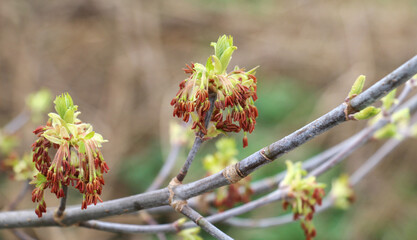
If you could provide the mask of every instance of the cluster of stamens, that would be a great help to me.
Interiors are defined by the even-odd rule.
[[[39,202],[35,212],[40,218],[43,212],[46,212],[46,205],[44,199],[44,191],[49,188],[51,193],[55,194],[57,198],[65,197],[64,186],[74,186],[83,196],[82,209],[86,209],[89,204],[97,204],[98,201],[102,202],[100,196],[102,192],[104,181],[103,174],[108,172],[109,168],[100,151],[101,143],[106,142],[100,135],[92,131],[92,125],[80,122],[77,118],[63,118],[59,115],[54,113],[49,113],[50,118],[45,126],[41,126],[34,130],[34,134],[39,138],[32,145],[34,167],[39,171],[31,183],[37,185],[32,193],[32,202]],[[55,154],[52,160],[50,154]],[[80,113],[76,111],[76,116]]]
[[[207,130],[205,126],[205,121],[206,115],[210,107],[209,95],[215,95],[214,107],[210,122],[216,131],[225,132],[240,132],[242,129],[245,133],[243,143],[246,148],[247,142],[246,132],[251,133],[255,127],[258,111],[254,104],[257,99],[256,88],[256,77],[252,74],[244,71],[244,69],[236,69],[228,74],[210,76],[203,72],[196,70],[195,65],[192,64],[183,70],[191,76],[184,80],[179,85],[180,88],[175,98],[172,99],[171,103],[174,107],[173,115],[180,118],[187,123],[191,117],[193,121],[192,127],[196,132],[200,131],[207,136]]]
[[[301,162],[294,164],[290,161],[286,161],[287,167],[287,174],[279,186],[283,188],[288,188],[289,192],[287,196],[283,201],[283,205],[282,206],[284,210],[290,206],[292,210],[294,221],[300,218],[301,226],[304,231],[307,240],[313,239],[316,235],[316,231],[312,221],[315,210],[315,205],[321,205],[325,193],[324,189],[325,185],[317,182],[314,176],[305,178],[306,172],[302,167]]]

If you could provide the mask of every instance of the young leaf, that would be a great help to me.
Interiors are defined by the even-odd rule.
[[[381,112],[381,109],[379,108],[375,108],[374,106],[370,106],[364,109],[359,112],[356,113],[352,116],[357,120],[363,120],[368,119],[375,116],[376,115]]]
[[[352,87],[350,92],[349,93],[348,98],[351,99],[352,97],[357,95],[361,93],[363,89],[366,78],[364,75],[360,75],[356,80]]]
[[[375,132],[374,137],[374,138],[379,139],[385,139],[395,137],[397,136],[397,127],[395,124],[389,123],[391,124],[388,124],[382,128]]]
[[[398,111],[393,114],[392,115],[392,122],[395,123],[408,123],[408,122],[410,118],[410,112],[409,108],[405,108],[403,109]]]
[[[216,74],[222,74],[222,66],[221,62],[218,57],[217,57],[214,55],[212,55],[213,62],[214,68]]]
[[[386,97],[381,98],[382,103],[385,110],[389,110],[394,102],[395,102],[395,98],[396,92],[397,89],[395,89],[393,90],[385,96]]]
[[[92,131],[91,132],[87,134],[87,135],[83,138],[87,140],[92,138],[93,136],[94,138],[95,133],[96,132]]]
[[[228,37],[225,35],[221,36],[220,36],[217,42],[218,43],[213,43],[210,45],[214,46],[215,50],[215,56],[216,56],[220,59],[224,52],[228,47],[232,46],[233,43],[233,39],[230,35],[229,40]],[[231,42],[232,44],[230,44],[230,40],[231,38]]]
[[[230,47],[229,47],[225,50],[220,59],[220,60],[222,67],[222,72],[223,74],[226,70],[232,57],[231,56],[233,53],[237,48],[238,47],[232,46]]]
[[[66,112],[67,109],[64,97],[61,95],[62,96],[57,96],[55,100],[54,99],[55,109],[56,111],[61,118],[64,118],[64,116]]]
[[[69,123],[73,123],[74,121],[74,110],[72,109],[68,109],[65,114],[63,119],[64,119],[65,122]]]

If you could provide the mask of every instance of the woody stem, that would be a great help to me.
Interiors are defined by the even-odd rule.
[[[193,146],[192,147],[187,157],[186,161],[180,171],[176,177],[179,182],[182,182],[185,177],[187,174],[188,170],[192,163],[196,155],[196,154],[204,140],[203,139],[204,134],[200,130],[196,135]],[[205,128],[207,128],[209,124],[214,107],[214,103],[217,97],[217,95],[212,93],[209,96],[210,107],[206,115],[205,120]]]
[[[62,188],[64,192],[64,196],[61,199],[60,204],[57,210],[56,215],[58,218],[62,216],[65,210],[66,206],[67,193],[68,187],[65,185],[63,185]]]

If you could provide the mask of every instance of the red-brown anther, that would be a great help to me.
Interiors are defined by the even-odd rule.
[[[316,235],[316,230],[314,229],[313,228],[310,234],[311,237],[315,237]]]
[[[42,212],[39,210],[38,206],[35,210],[35,212],[39,219],[40,218],[42,217]]]
[[[47,176],[47,180],[52,180],[53,176],[53,172],[49,170],[48,171]]]
[[[293,218],[293,220],[297,220],[299,217],[299,213],[294,213]],[[302,224],[303,224],[303,223],[302,222]]]
[[[315,212],[315,208],[314,205],[310,205],[310,208],[313,213]]]
[[[213,116],[211,120],[215,122],[218,122],[222,120],[223,118],[223,116],[221,112],[217,112],[219,113],[213,114]]]
[[[101,187],[101,186],[100,182],[96,179],[94,180],[93,181],[94,190],[100,189]]]
[[[55,193],[56,194],[58,190],[58,184],[54,182],[52,183],[50,184],[52,184],[51,193]]]
[[[258,98],[257,93],[254,93],[252,96],[253,101],[256,101]]]
[[[62,188],[60,188],[56,196],[58,197],[56,198],[60,198],[65,196],[64,192]]]
[[[94,187],[92,183],[90,182],[88,183],[87,183],[86,187],[87,193],[88,193],[92,194],[94,191]]]
[[[181,81],[179,85],[180,89],[180,90],[184,88],[186,83],[186,81],[184,80],[182,81]],[[177,93],[177,95],[178,95],[178,94]]]
[[[188,122],[189,120],[189,113],[185,113],[184,115],[183,113],[183,119],[181,119],[185,122]]]
[[[38,133],[43,133],[44,131],[45,126],[44,128],[44,126],[40,126],[38,127],[32,132],[36,135],[40,134]]]
[[[85,183],[83,181],[79,180],[78,181],[78,182],[75,187],[75,188],[79,189],[80,193],[84,193],[85,191]]]
[[[98,168],[100,163],[100,160],[97,156],[94,160],[94,164],[95,168]]]
[[[187,63],[186,66],[187,67],[183,69],[186,74],[192,74],[194,70],[193,71],[194,67],[194,65],[192,62],[190,67]]]
[[[87,209],[87,205],[88,205],[85,199],[84,201],[83,199],[81,209],[84,210],[82,209]]]
[[[101,173],[103,173],[103,171],[107,173],[109,169],[109,168],[106,162],[103,161],[101,164],[100,170],[101,168]]]
[[[247,147],[248,145],[248,141],[247,136],[244,136],[243,139],[243,148]]]
[[[254,82],[255,83],[257,83],[257,81],[256,77],[252,74],[248,74],[248,78],[252,79]]]
[[[286,210],[287,210],[288,206],[289,206],[289,202],[287,201],[283,201],[282,206],[283,209]]]
[[[311,221],[313,217],[313,213],[311,211],[310,214],[309,212],[305,218],[307,221]]]

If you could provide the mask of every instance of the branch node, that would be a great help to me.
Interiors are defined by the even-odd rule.
[[[170,206],[174,208],[175,211],[180,212],[181,212],[184,206],[187,205],[187,201],[182,199],[176,199],[175,197],[175,193],[173,189],[173,188],[182,184],[175,176],[170,182],[168,186],[169,193],[170,193],[168,201],[169,201]]]
[[[230,184],[231,184],[235,183],[239,181],[243,178],[245,177],[241,171],[239,169],[239,163],[235,163],[237,164],[230,165],[225,168],[223,172],[223,176],[227,179]]]
[[[203,216],[199,216],[196,220],[197,221],[195,221],[197,225],[200,225],[199,221],[203,218]]]
[[[353,98],[347,98],[343,104],[347,107],[344,109],[345,119],[347,121],[352,120],[351,116],[359,111],[355,109],[351,106],[350,100]]]
[[[59,225],[63,227],[67,227],[70,226],[64,223],[63,222],[66,213],[64,212],[62,212],[57,208],[54,213],[53,216],[54,221]]]
[[[266,147],[264,148],[259,152],[262,157],[268,161],[271,161],[272,163],[273,159],[269,158],[266,154],[265,152],[266,148]]]

